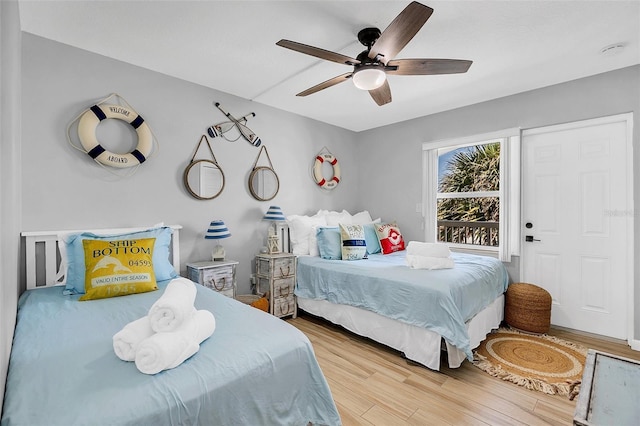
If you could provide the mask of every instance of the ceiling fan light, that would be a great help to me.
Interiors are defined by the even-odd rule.
[[[386,79],[386,75],[384,71],[380,69],[376,68],[363,68],[354,72],[352,79],[354,84],[358,89],[365,90],[372,90],[377,88],[383,85]]]

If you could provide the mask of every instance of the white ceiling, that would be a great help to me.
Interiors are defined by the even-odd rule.
[[[126,0],[94,1],[20,0],[21,30],[268,105],[355,131],[360,131],[612,70],[640,63],[640,1],[518,1],[421,1],[434,9],[434,14],[396,58],[445,58],[474,60],[467,74],[428,76],[388,76],[394,102],[378,107],[367,92],[358,90],[349,81],[306,97],[295,97],[296,93],[350,70],[348,66],[321,60],[274,45],[282,37],[354,57],[364,49],[355,36],[363,27],[376,26],[383,30],[410,1],[192,1]],[[604,47],[618,43],[625,45],[621,53],[605,55],[600,52]]]

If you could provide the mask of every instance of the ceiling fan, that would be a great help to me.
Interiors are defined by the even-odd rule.
[[[337,76],[297,94],[297,96],[305,96],[309,95],[351,79],[357,88],[368,91],[376,103],[380,106],[391,102],[392,98],[386,75],[428,75],[462,73],[466,72],[473,62],[469,60],[443,59],[393,59],[417,33],[433,13],[433,9],[420,3],[413,1],[399,14],[383,32],[376,28],[365,28],[358,33],[358,41],[368,48],[354,58],[319,48],[288,40],[279,40],[277,45],[325,60],[353,66],[353,71]]]

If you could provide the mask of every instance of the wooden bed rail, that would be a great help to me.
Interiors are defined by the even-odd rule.
[[[151,228],[147,227],[140,227],[136,228],[127,228],[80,230],[44,231],[32,231],[22,232],[21,235],[25,241],[25,255],[26,289],[33,289],[61,285],[56,281],[60,268],[60,261],[58,245],[59,241],[59,235],[73,233],[90,232],[105,235],[144,231]],[[172,263],[176,271],[180,271],[179,231],[183,227],[180,225],[171,225],[170,227],[173,231],[171,245],[171,251]],[[39,281],[38,272],[43,272],[44,276]]]

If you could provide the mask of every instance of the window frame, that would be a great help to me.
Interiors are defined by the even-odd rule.
[[[499,234],[500,238],[498,247],[482,246],[475,246],[468,244],[448,244],[452,249],[473,253],[491,255],[497,257],[502,261],[511,262],[511,256],[519,255],[520,227],[520,150],[521,128],[512,128],[494,132],[430,142],[424,142],[422,146],[423,156],[422,191],[422,214],[424,219],[425,241],[432,242],[437,242],[437,208],[438,194],[438,151],[444,149],[455,149],[467,146],[481,145],[493,142],[500,142],[500,182],[498,191],[477,192],[463,193],[472,195],[498,193],[500,208]]]

